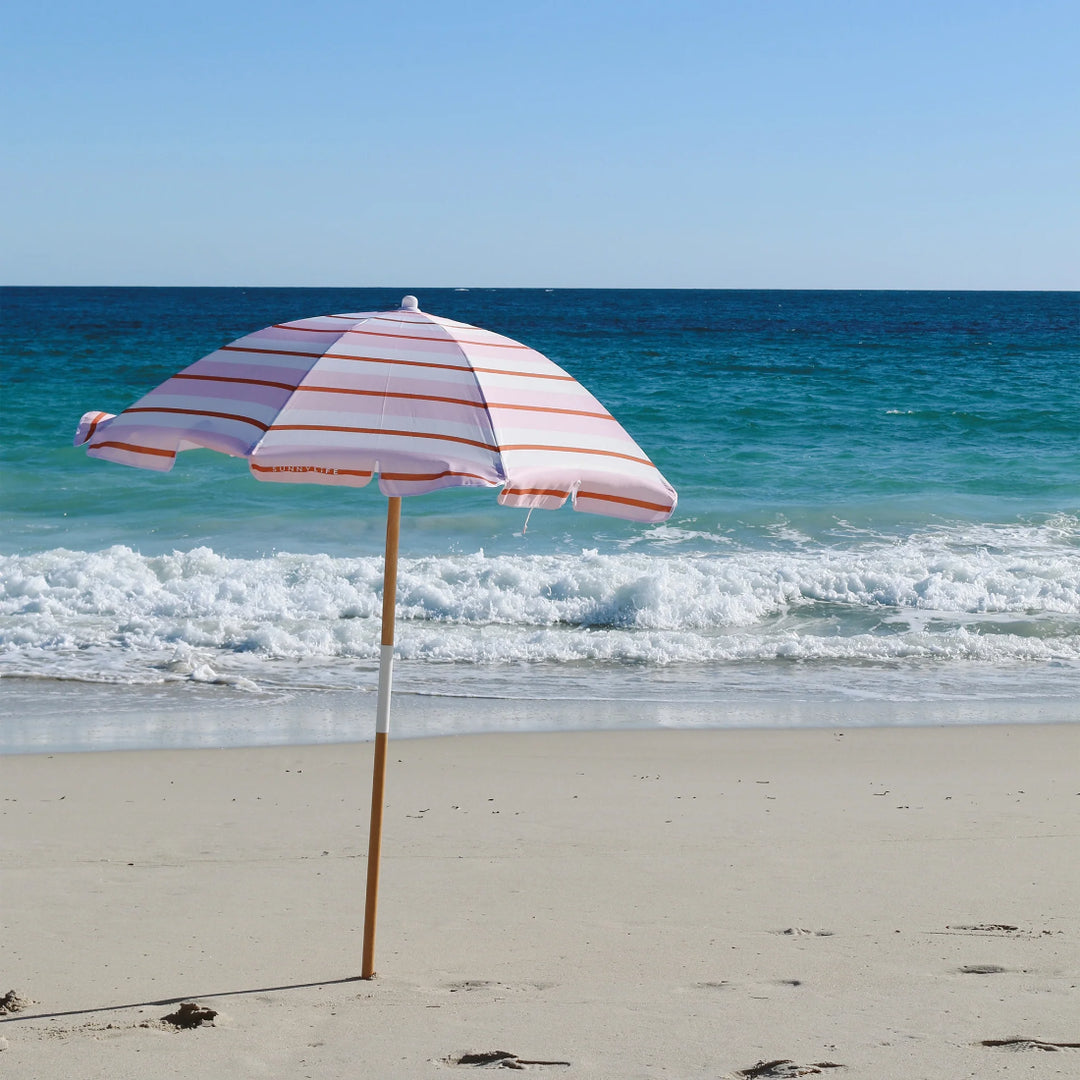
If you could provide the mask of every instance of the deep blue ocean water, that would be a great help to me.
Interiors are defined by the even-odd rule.
[[[788,695],[843,694],[876,699],[1080,697],[1080,293],[1008,293],[582,290],[9,288],[3,291],[4,435],[0,452],[0,676],[152,686],[187,681],[234,695],[291,687],[344,688],[370,685],[374,677],[385,501],[376,491],[257,483],[242,462],[199,450],[182,454],[172,474],[159,475],[88,459],[70,443],[78,416],[92,407],[116,413],[173,372],[241,335],[275,322],[327,313],[394,307],[408,291],[430,312],[497,330],[537,348],[579,378],[627,428],[680,493],[671,521],[650,527],[564,511],[525,513],[496,506],[494,492],[456,490],[404,501],[397,686],[405,692],[516,698],[669,698],[708,707],[733,691]]]

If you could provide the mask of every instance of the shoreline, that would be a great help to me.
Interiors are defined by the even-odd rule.
[[[764,1060],[839,1064],[836,1076],[874,1080],[979,1076],[1075,1076],[1080,1050],[983,1044],[1020,1037],[1061,1044],[1079,1041],[1080,875],[1074,853],[1080,830],[1080,724],[998,726],[671,730],[482,735],[392,740],[375,981],[354,981],[359,971],[371,744],[12,755],[0,761],[5,985],[33,1003],[0,1021],[4,1074],[17,1080],[66,1075],[117,1080],[187,1075],[415,1076],[453,1080],[462,1054],[502,1049],[526,1061],[570,1062],[529,1068],[570,1078],[730,1078]],[[213,1027],[172,1032],[159,1019],[187,999],[217,1012]]]
[[[0,754],[18,754],[235,747],[296,746],[367,742],[373,738],[376,696],[373,690],[283,688],[255,693],[183,681],[146,686],[12,678],[0,678],[0,704],[6,718],[0,729]],[[711,701],[656,697],[639,700],[437,696],[396,689],[392,705],[391,736],[400,739],[482,734],[640,730],[790,730],[1076,723],[1078,717],[1075,699],[1067,696],[936,697],[925,700],[880,700],[839,693],[789,693],[737,690]]]

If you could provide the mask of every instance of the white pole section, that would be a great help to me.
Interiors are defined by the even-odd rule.
[[[374,952],[382,829],[392,676],[397,568],[401,504],[401,497],[390,497],[388,504],[384,572],[379,690],[376,720],[367,875],[367,886],[362,966],[362,979],[374,978]]]

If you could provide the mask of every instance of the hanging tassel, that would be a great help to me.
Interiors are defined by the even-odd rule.
[[[523,536],[526,535],[529,520],[534,507],[530,507],[527,512],[525,522],[523,526],[522,533]]]

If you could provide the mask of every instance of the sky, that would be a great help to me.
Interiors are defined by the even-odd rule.
[[[181,5],[139,0],[8,0],[0,17],[0,283],[8,285],[485,286],[489,287],[1080,289],[1080,5],[1074,0],[656,0],[417,0],[404,4],[350,0],[187,0]]]

